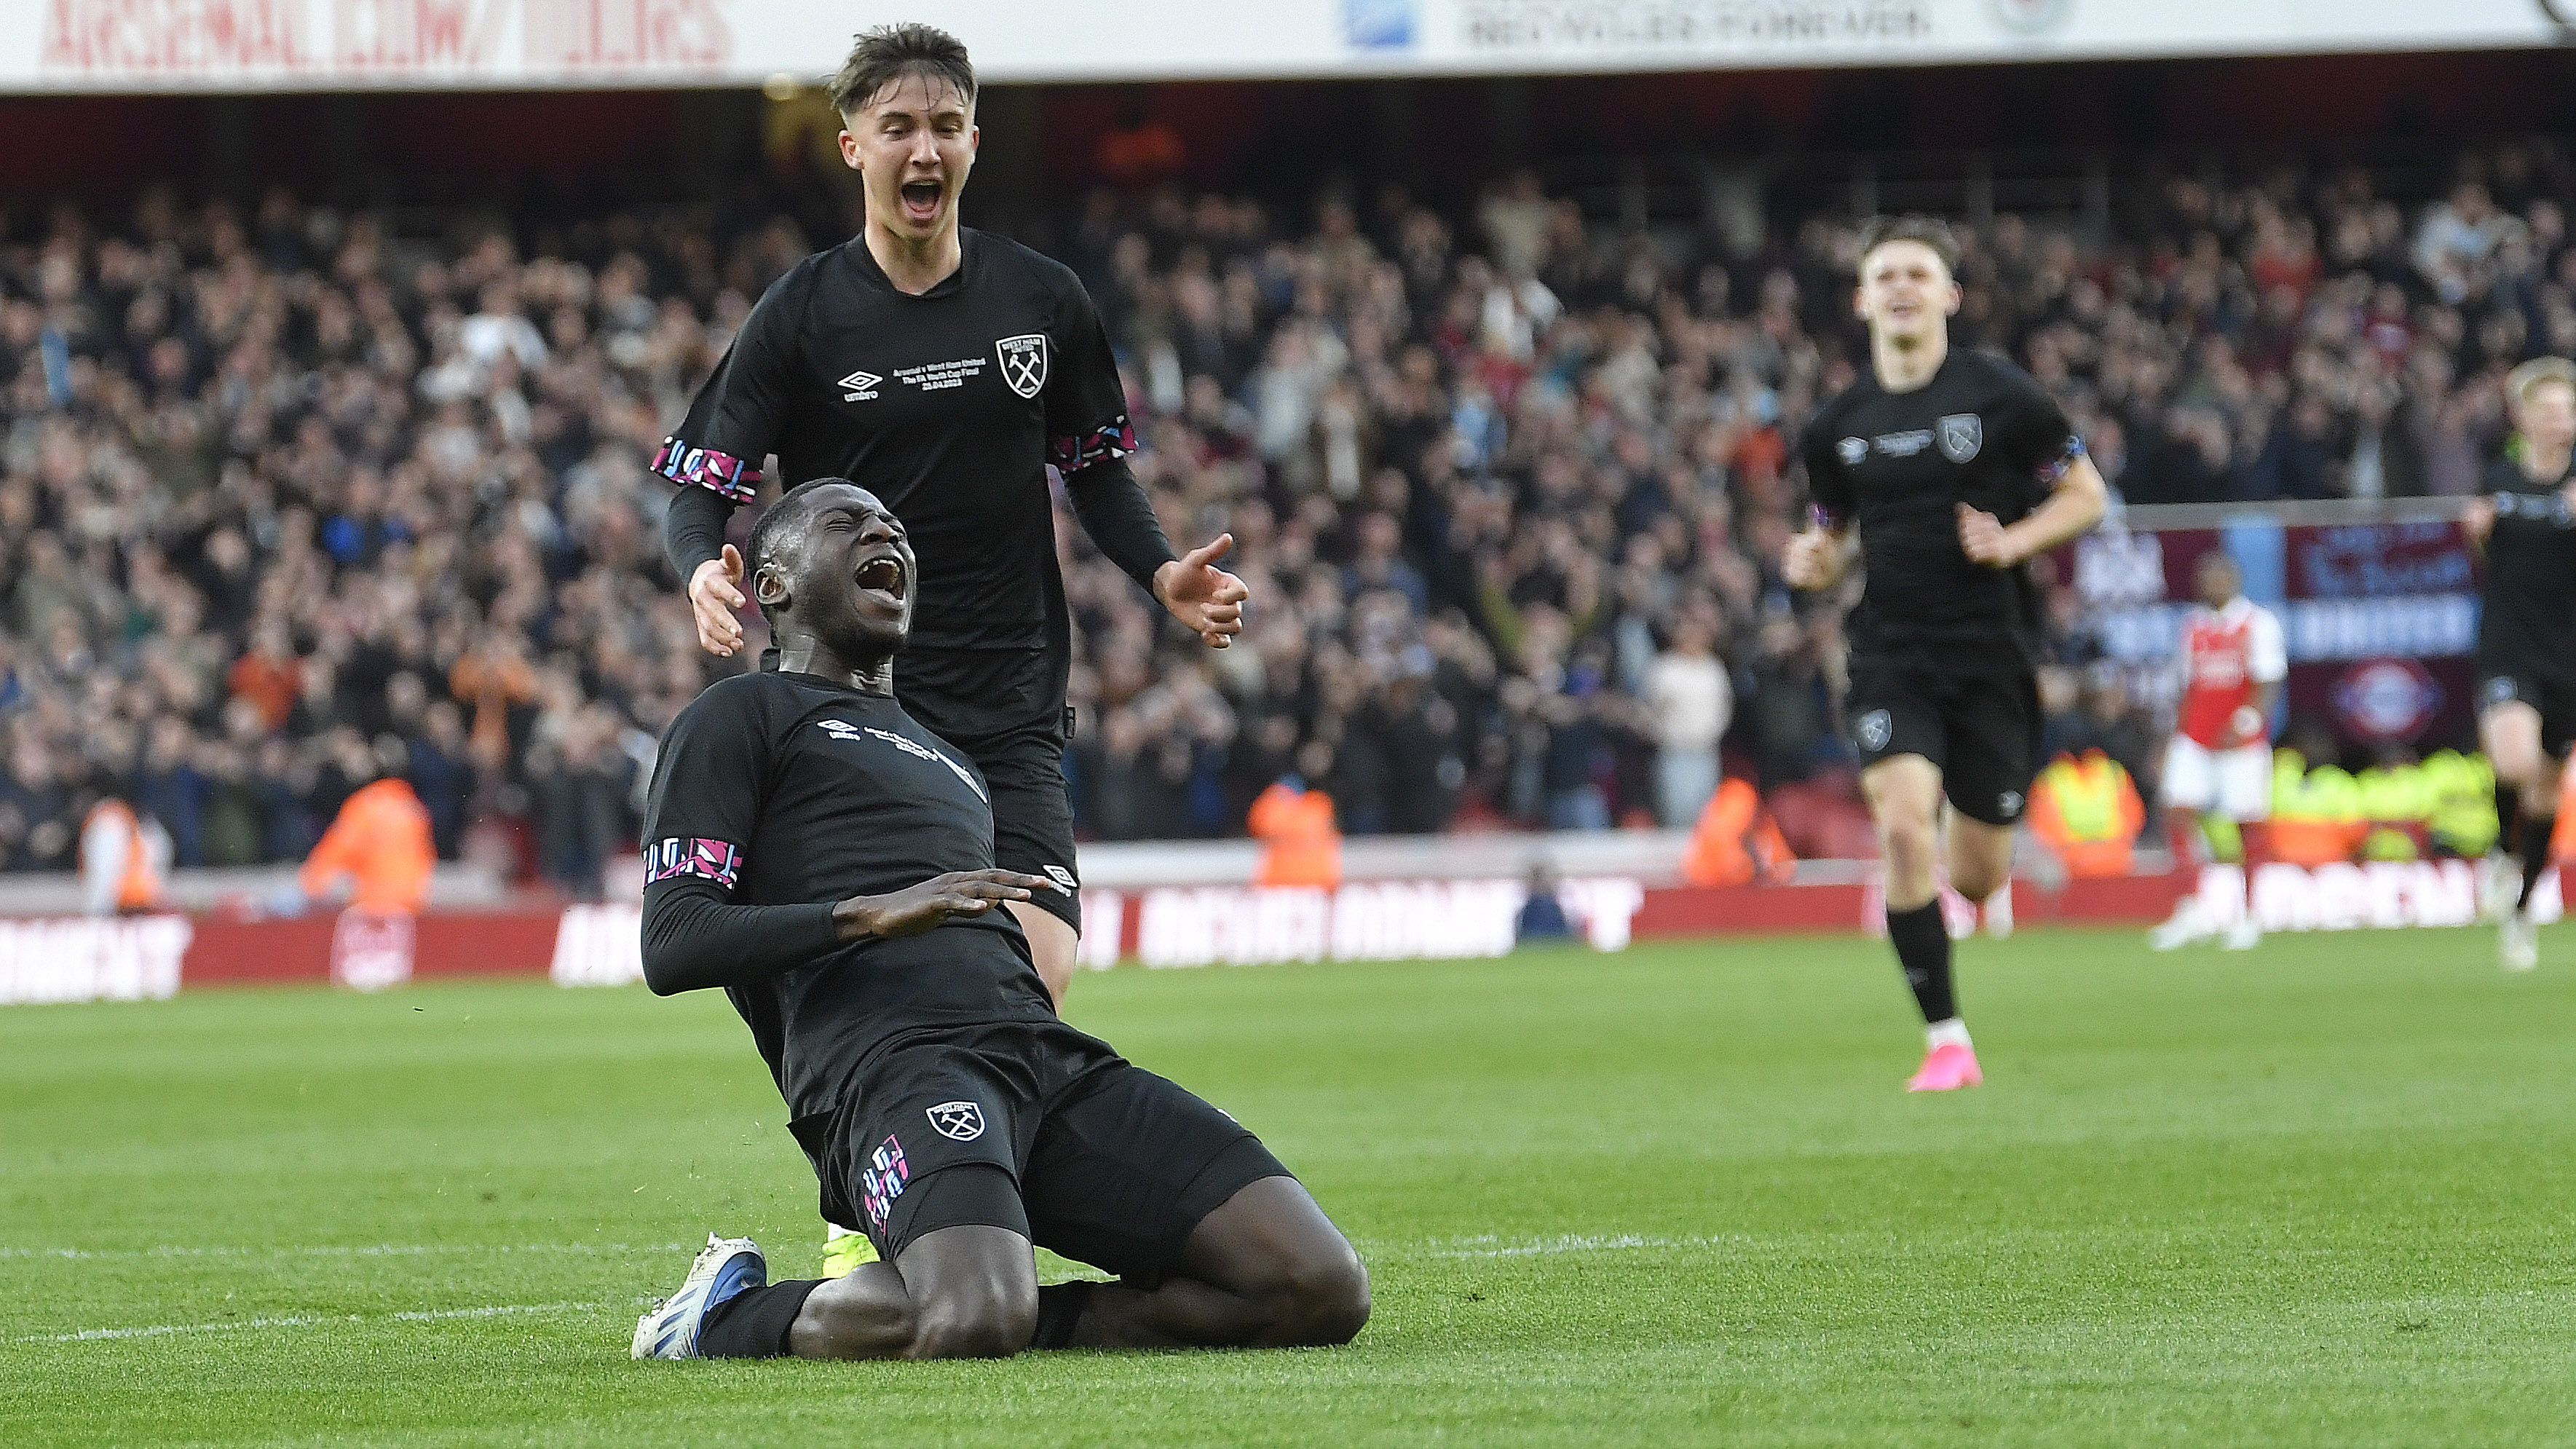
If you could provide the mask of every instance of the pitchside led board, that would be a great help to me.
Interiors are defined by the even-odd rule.
[[[2317,526],[2249,522],[2225,528],[2132,532],[2113,525],[2084,538],[2068,551],[2076,590],[2110,657],[2129,667],[2151,697],[2172,680],[2181,612],[2195,597],[2194,572],[2203,555],[2222,547],[2240,563],[2247,595],[2279,615],[2291,664],[2281,721],[2318,719],[2362,749],[2394,741],[2425,749],[2469,745],[2474,733],[2471,664],[2479,612],[2477,558],[2456,522],[2429,520]]]
[[[894,20],[928,20],[961,35],[986,77],[1000,82],[1596,72],[2536,47],[2564,44],[2576,0],[1219,0],[473,0],[0,0],[0,92],[338,89],[746,86],[829,71],[855,30]]]

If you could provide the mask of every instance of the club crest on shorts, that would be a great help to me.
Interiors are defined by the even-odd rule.
[[[1004,381],[1022,398],[1035,398],[1043,387],[1048,375],[1049,348],[1046,334],[1028,334],[1001,339],[995,344]]]
[[[1888,742],[1893,727],[1889,710],[1875,709],[1862,714],[1855,722],[1855,730],[1859,742],[1865,750],[1874,752],[1884,748]]]
[[[2009,819],[2019,816],[2025,802],[2022,793],[2015,791],[2005,791],[1998,798],[1999,813]]]
[[[1982,421],[1977,414],[1956,414],[1939,417],[1936,427],[1936,442],[1943,455],[1953,463],[1963,464],[1976,457],[1982,446]]]
[[[2483,692],[2485,702],[2490,705],[2512,702],[2518,697],[2518,684],[2512,677],[2498,676],[2486,681]]]
[[[1869,444],[1865,439],[1854,437],[1845,437],[1837,443],[1837,454],[1844,466],[1854,466],[1865,460],[1869,450]]]
[[[933,1128],[950,1139],[963,1142],[977,1140],[985,1130],[985,1119],[977,1102],[961,1100],[935,1105],[925,1110]]]

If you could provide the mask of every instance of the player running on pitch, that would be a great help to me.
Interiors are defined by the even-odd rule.
[[[1946,321],[1960,306],[1955,239],[1937,218],[1908,217],[1871,224],[1859,263],[1855,310],[1870,332],[1871,374],[1818,410],[1802,441],[1816,523],[1789,543],[1783,570],[1791,586],[1815,591],[1835,584],[1858,556],[1865,561],[1864,595],[1851,618],[1849,720],[1863,763],[1861,783],[1884,853],[1887,933],[1926,1023],[1927,1055],[1907,1089],[1934,1092],[1978,1084],[1982,1073],[1955,999],[1949,938],[1939,909],[1942,800],[1950,802],[1946,849],[1949,884],[1974,901],[2008,884],[2013,832],[2037,765],[2039,718],[2034,674],[2039,605],[2023,562],[2082,534],[2103,515],[2108,490],[2062,411],[2026,374],[1994,358],[1950,351]]]
[[[755,1244],[712,1236],[678,1292],[638,1320],[634,1357],[924,1358],[1009,1355],[1025,1348],[1314,1345],[1348,1342],[1369,1317],[1367,1274],[1348,1243],[1276,1157],[1227,1115],[1059,1021],[1008,904],[1061,888],[1045,876],[994,867],[994,823],[981,774],[897,703],[892,670],[914,612],[918,573],[904,530],[877,498],[836,477],[796,488],[762,519],[753,536],[754,590],[780,648],[779,668],[716,683],[672,722],[654,773],[646,829],[645,970],[657,994],[722,986],[751,1029],[818,1177],[826,1216],[866,1224],[884,1259],[837,1278],[769,1285]],[[1033,1243],[1118,1274],[1120,1282],[1036,1285]]]
[[[1062,771],[1071,640],[1056,556],[1047,467],[1059,469],[1074,511],[1101,550],[1213,648],[1239,630],[1245,586],[1216,566],[1230,535],[1177,560],[1123,454],[1134,448],[1121,379],[1094,304],[1069,269],[1011,241],[960,226],[957,204],[977,152],[975,76],[964,45],[932,27],[903,24],[861,34],[831,87],[844,161],[861,175],[866,220],[858,238],[811,256],[769,287],[655,462],[656,471],[680,485],[666,519],[666,547],[693,603],[701,645],[723,656],[741,647],[742,559],[723,539],[732,508],[755,497],[762,459],[775,452],[788,479],[852,476],[875,491],[908,522],[921,555],[920,621],[899,673],[905,709],[972,759],[992,787],[999,862],[1063,887],[1009,906],[1027,933],[1041,978],[1060,1005],[1074,965],[1081,919],[1072,812]],[[834,1272],[866,1258],[865,1238],[835,1227],[826,1242]]]
[[[2214,813],[2233,822],[2241,840],[2240,860],[2248,883],[2267,856],[2272,770],[2270,723],[2287,671],[2285,642],[2277,616],[2242,595],[2240,569],[2224,550],[2203,555],[2195,571],[2199,600],[2182,621],[2181,647],[2184,687],[2175,732],[2167,745],[2160,777],[2175,871],[2191,870],[2199,852],[2204,817]],[[2150,945],[2159,950],[2175,949],[2223,931],[2227,949],[2249,949],[2260,943],[2261,927],[2248,910],[2225,919],[2195,893],[2180,900],[2172,917],[2150,933]]]
[[[2486,555],[2487,569],[2475,659],[2481,743],[2500,781],[2514,788],[2518,819],[2502,835],[2521,877],[2509,903],[2499,899],[2501,962],[2509,970],[2530,970],[2538,964],[2538,934],[2529,903],[2548,860],[2568,753],[2576,741],[2576,464],[2576,365],[2557,357],[2525,362],[2508,377],[2508,390],[2521,442],[2520,456],[2493,463],[2463,525]]]

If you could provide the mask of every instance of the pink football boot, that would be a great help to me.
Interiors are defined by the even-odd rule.
[[[1954,1042],[1932,1048],[1927,1054],[1919,1070],[1904,1086],[1910,1092],[1945,1091],[1982,1084],[1982,1074],[1972,1048],[1968,1045]]]

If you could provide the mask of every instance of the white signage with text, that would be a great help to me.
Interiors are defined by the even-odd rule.
[[[998,82],[1640,71],[1850,65],[1913,65],[2085,58],[2531,47],[2563,43],[2557,0],[1908,0],[1282,0],[1216,5],[1175,0],[949,0],[930,8],[821,0],[9,0],[0,6],[0,92],[748,86],[782,75],[812,80],[833,70],[856,29],[920,17],[950,28],[971,46],[981,75]]]

